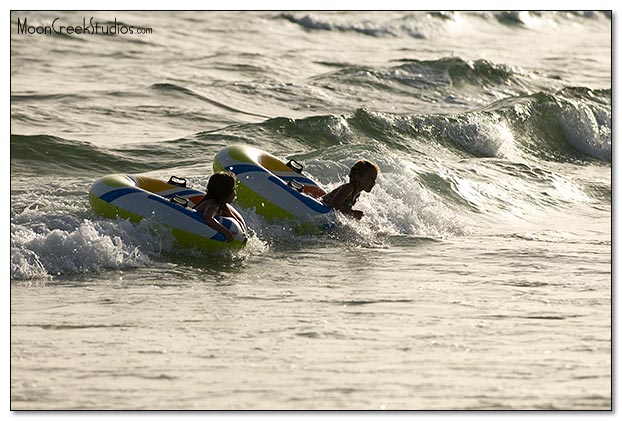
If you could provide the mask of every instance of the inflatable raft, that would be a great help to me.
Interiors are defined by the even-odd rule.
[[[331,225],[333,211],[318,199],[326,193],[314,180],[302,174],[302,166],[293,160],[286,163],[274,156],[255,148],[245,146],[234,145],[225,148],[216,154],[213,165],[215,171],[232,171],[238,178],[237,195],[237,203],[241,206],[255,210],[256,213],[274,221],[283,221],[288,220],[296,225],[320,228],[325,228]]]
[[[174,237],[180,245],[211,250],[227,247],[232,248],[241,248],[246,242],[246,227],[241,225],[233,218],[220,217],[216,219],[234,234],[234,240],[226,243],[224,235],[216,231],[204,222],[202,215],[192,208],[204,197],[204,192],[188,188],[184,179],[173,177],[168,182],[148,177],[117,174],[103,176],[90,187],[89,200],[92,208],[97,214],[110,218],[128,218],[134,222],[148,218],[170,228]]]

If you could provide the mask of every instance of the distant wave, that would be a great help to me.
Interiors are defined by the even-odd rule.
[[[86,96],[78,94],[11,94],[10,99],[12,103],[27,102],[33,101],[40,102],[49,101],[53,102],[56,101],[61,102],[65,101],[69,103],[72,102],[77,102],[82,100],[86,98]]]
[[[150,162],[149,158],[151,155],[147,149],[141,154],[132,154],[127,150],[123,151],[105,150],[86,142],[65,139],[60,137],[49,135],[26,135],[12,134],[10,139],[11,149],[11,164],[12,170],[18,170],[30,173],[51,174],[69,174],[77,172],[107,172],[122,171],[126,172],[145,171],[161,167],[162,163],[160,159]]]
[[[398,115],[359,109],[351,115],[339,116],[317,116],[296,120],[284,118],[270,119],[260,125],[299,140],[310,146],[317,147],[361,142],[365,139],[380,139],[387,147],[418,154],[424,151],[430,155],[439,153],[437,144],[455,153],[481,157],[512,158],[516,153],[533,160],[541,159],[562,162],[594,159],[606,162],[611,162],[611,90],[591,90],[587,88],[567,88],[554,95],[542,93],[507,98],[476,111],[453,115]]]
[[[565,20],[573,20],[578,22],[599,19],[611,19],[611,11],[568,11],[564,13],[556,12],[555,13],[543,11],[500,11],[493,13],[494,18],[500,23],[508,26],[527,27],[531,25],[546,23],[547,20],[553,25],[557,22]]]
[[[290,14],[284,13],[280,17],[293,23],[297,24],[306,29],[348,32],[358,33],[366,35],[378,37],[387,36],[396,36],[405,33],[414,38],[425,38],[425,34],[421,32],[414,26],[405,24],[397,24],[393,22],[379,23],[367,21],[353,22],[337,22],[311,15],[298,16]]]
[[[396,18],[382,22],[363,20],[352,20],[351,15],[349,20],[324,15],[281,13],[279,17],[311,31],[330,31],[349,32],[378,37],[388,37],[406,36],[417,38],[430,38],[443,33],[447,24],[459,24],[462,19],[482,19],[505,26],[523,29],[545,25],[552,27],[565,21],[571,21],[576,24],[588,23],[600,19],[611,19],[611,11],[568,11],[564,13],[541,11],[508,11],[486,12],[469,11],[453,12],[444,12],[404,13],[401,18]]]
[[[510,86],[522,86],[529,82],[523,73],[519,70],[503,64],[498,64],[485,60],[468,61],[458,57],[446,57],[435,60],[425,60],[405,59],[399,60],[402,64],[385,68],[376,68],[357,66],[346,66],[333,72],[314,77],[315,81],[330,80],[337,80],[341,82],[350,84],[365,83],[390,89],[392,84],[396,82],[402,85],[424,89],[435,89],[439,87],[445,87],[457,90],[467,85],[471,85],[480,89],[487,86],[495,87]]]
[[[178,94],[185,95],[199,99],[210,104],[218,107],[227,111],[264,118],[269,118],[266,116],[249,112],[232,107],[197,93],[191,90],[174,84],[168,83],[158,83],[152,85],[151,88],[158,91],[165,92],[170,92],[174,94]]]

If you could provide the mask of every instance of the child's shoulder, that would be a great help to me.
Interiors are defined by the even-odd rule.
[[[334,197],[335,195],[342,194],[348,194],[354,191],[354,187],[351,183],[347,183],[339,186],[335,188],[326,195],[327,196]]]
[[[346,195],[350,195],[354,193],[355,187],[353,183],[349,182],[349,183],[343,185],[342,188],[342,193]]]
[[[342,185],[335,189],[341,192],[352,192],[354,189],[354,185],[350,182],[349,182]]]
[[[200,203],[196,205],[194,209],[197,210],[204,210],[207,208],[216,204],[215,200],[212,198],[203,198]]]

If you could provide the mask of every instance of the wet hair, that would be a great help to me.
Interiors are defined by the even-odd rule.
[[[214,174],[209,178],[207,186],[205,199],[212,199],[217,202],[224,202],[231,194],[234,190],[237,179],[233,173],[223,171]]]
[[[379,166],[373,162],[366,160],[358,160],[352,167],[349,174],[349,177],[351,181],[356,178],[364,174],[368,171],[374,169],[377,173],[381,172]]]

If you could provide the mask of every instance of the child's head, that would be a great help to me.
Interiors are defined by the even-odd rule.
[[[236,178],[234,174],[229,172],[219,172],[214,174],[209,178],[206,191],[206,196],[218,202],[229,203],[235,199],[235,190]]]
[[[363,190],[370,192],[374,185],[378,174],[380,170],[377,164],[373,162],[366,160],[358,160],[352,167],[349,174],[350,182],[360,184]]]

